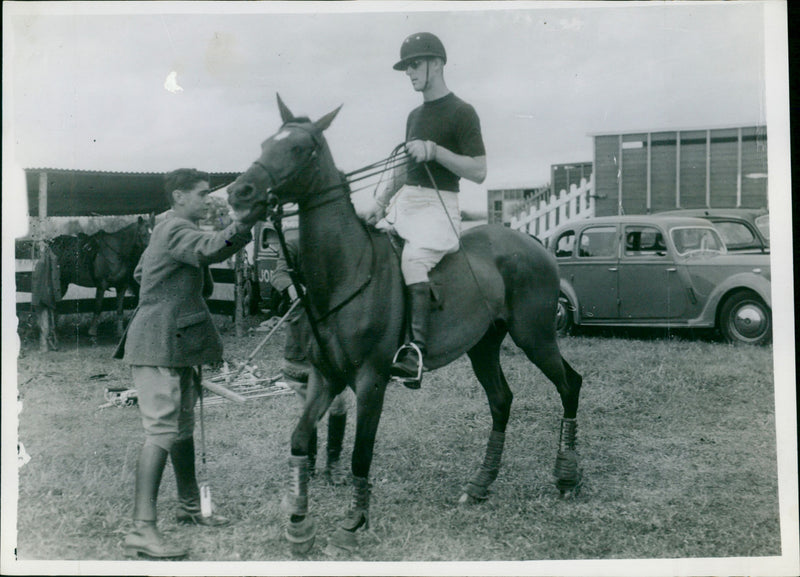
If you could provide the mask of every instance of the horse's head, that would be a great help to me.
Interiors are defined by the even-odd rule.
[[[341,106],[315,122],[303,117],[294,117],[278,95],[277,100],[283,124],[278,132],[263,142],[261,146],[262,152],[258,159],[228,187],[228,202],[236,212],[247,212],[259,204],[265,206],[270,202],[285,203],[296,202],[302,206],[319,189],[319,185],[325,183],[320,178],[322,167],[321,160],[326,160],[326,166],[338,177],[322,132],[330,126]]]

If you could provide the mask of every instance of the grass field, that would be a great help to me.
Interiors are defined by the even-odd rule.
[[[713,340],[595,334],[562,339],[563,354],[584,377],[577,444],[584,471],[583,491],[575,501],[560,501],[552,479],[561,407],[555,389],[508,340],[503,349],[503,366],[515,396],[501,471],[488,502],[459,507],[460,488],[481,461],[491,423],[486,400],[465,358],[427,376],[420,392],[393,386],[388,390],[372,467],[371,527],[361,538],[360,561],[453,561],[750,557],[780,555],[778,493],[771,347],[733,347]],[[130,383],[128,367],[110,358],[115,343],[110,336],[92,348],[81,334],[62,334],[62,350],[42,355],[35,340],[25,341],[19,361],[20,439],[31,458],[19,471],[17,554],[20,560],[69,559],[104,560],[123,559],[122,538],[130,526],[134,466],[142,436],[137,408],[101,408],[105,386]],[[191,547],[191,561],[237,561],[292,560],[282,533],[286,519],[279,506],[288,475],[289,437],[300,407],[295,396],[282,396],[205,408],[207,472],[219,510],[236,521],[231,527],[213,531],[178,527],[174,520],[176,502],[174,478],[168,466],[159,500],[160,524],[168,535]],[[350,489],[328,487],[319,477],[311,483],[311,507],[318,526],[317,542],[307,560],[327,560],[324,544],[350,501]],[[227,359],[244,359],[264,333],[236,339],[230,326],[224,332]],[[268,374],[276,374],[283,335],[277,334],[257,362]],[[354,425],[351,412],[344,454],[349,459]]]

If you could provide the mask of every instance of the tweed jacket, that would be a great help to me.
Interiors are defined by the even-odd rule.
[[[114,354],[114,358],[122,358],[131,365],[174,367],[195,366],[222,360],[222,342],[204,298],[210,296],[213,286],[208,264],[225,260],[233,255],[251,240],[251,232],[237,233],[235,223],[220,232],[206,232],[188,220],[175,216],[157,225],[134,273],[134,277],[141,284],[139,302],[125,333]]]

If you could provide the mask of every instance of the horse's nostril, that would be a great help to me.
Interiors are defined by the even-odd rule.
[[[234,187],[230,190],[230,194],[233,198],[243,200],[241,199],[246,199],[252,196],[254,192],[254,188],[252,184],[246,183],[248,184],[240,184]]]
[[[236,209],[242,202],[246,202],[253,197],[255,193],[255,189],[253,185],[249,183],[235,183],[228,188],[228,195],[229,203]]]

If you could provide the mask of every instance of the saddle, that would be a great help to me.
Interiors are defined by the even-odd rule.
[[[387,237],[391,248],[399,263],[402,255],[402,251],[406,241],[392,229],[384,231]],[[430,280],[431,292],[431,301],[433,306],[441,311],[444,307],[444,297],[443,292],[440,288],[440,284],[431,276]],[[409,291],[404,283],[404,294],[407,305],[409,305]],[[436,269],[436,266],[431,272],[433,273]],[[406,306],[408,311],[411,306]],[[407,314],[407,321],[410,315]]]

